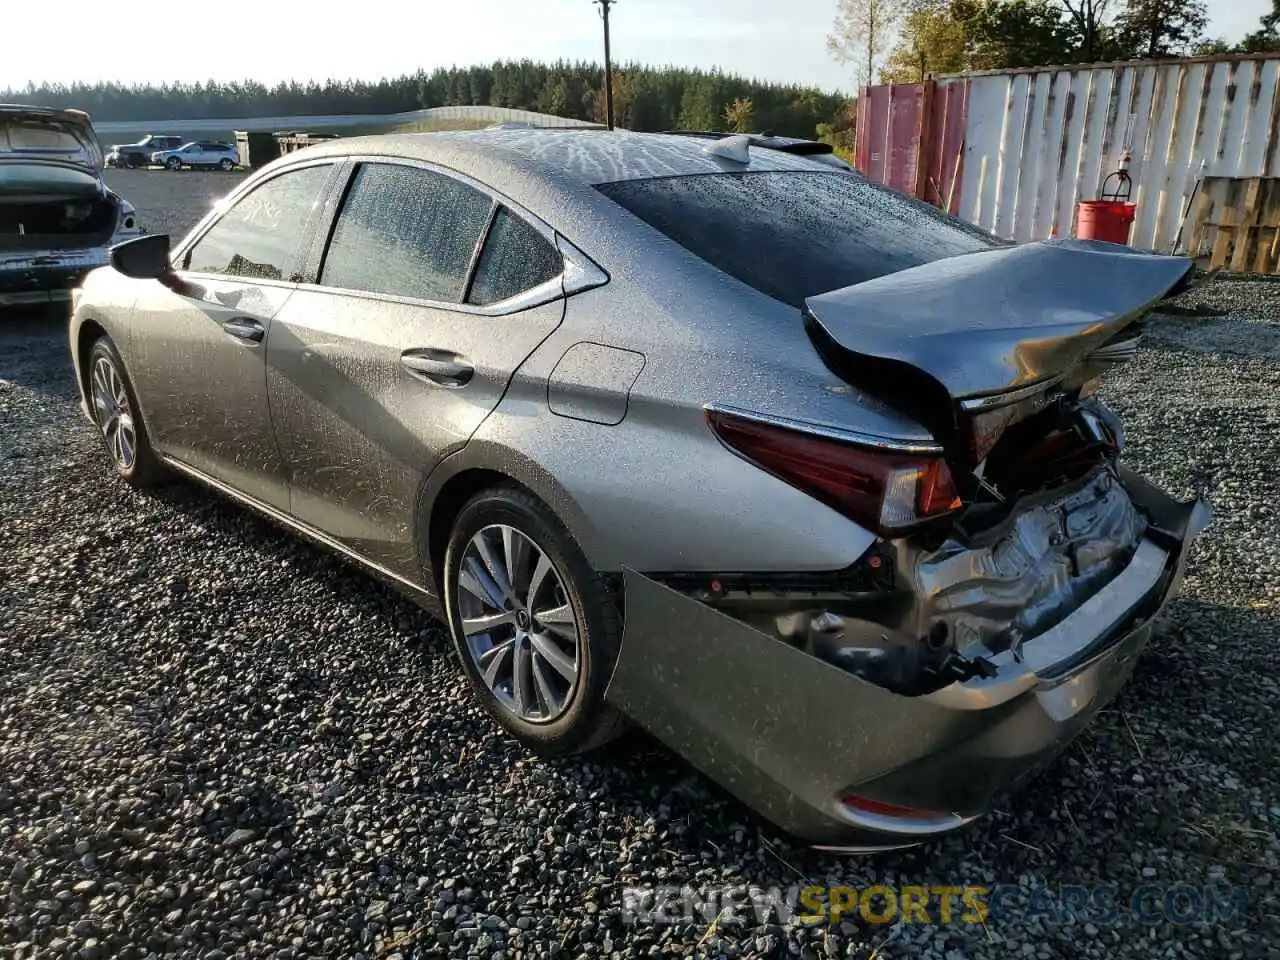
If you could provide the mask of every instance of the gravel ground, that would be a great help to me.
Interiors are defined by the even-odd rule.
[[[139,213],[143,227],[150,233],[169,233],[176,243],[210,208],[214,202],[232,191],[248,174],[241,172],[224,173],[220,172],[108,169],[104,175],[108,185],[121,196],[133,202]]]
[[[1280,283],[1220,281],[1188,298],[1229,308],[1227,318],[1158,320],[1144,350],[1107,388],[1130,425],[1129,461],[1179,494],[1205,491],[1217,515],[1194,557],[1185,587],[1123,696],[1040,778],[972,828],[921,850],[859,859],[828,858],[796,847],[654,744],[639,737],[591,761],[543,763],[505,739],[471,703],[438,624],[358,571],[188,484],[139,495],[108,479],[96,437],[75,408],[62,320],[5,324],[0,331],[0,903],[0,956],[403,957],[450,953],[485,957],[706,955],[882,958],[1279,957],[1280,774],[1274,722],[1280,661],[1280,457]],[[624,888],[648,885],[787,888],[798,884],[979,885],[1004,891],[985,924],[870,923],[855,913],[826,929],[733,911],[711,923],[724,901],[674,924],[627,923]],[[220,174],[111,173],[152,230],[181,234],[234,179]],[[1243,889],[1243,912],[1230,922],[1142,923],[1127,907],[1144,884],[1160,894],[1172,884]],[[1068,914],[1063,886],[1080,884],[1096,898]],[[1109,889],[1116,915],[1100,912]]]

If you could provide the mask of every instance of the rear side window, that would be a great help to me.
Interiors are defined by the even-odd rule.
[[[563,269],[562,257],[552,244],[528,223],[503,207],[498,210],[481,255],[467,300],[470,304],[485,305],[508,299],[548,281],[560,274]]]
[[[242,198],[197,241],[184,257],[183,268],[197,272],[271,280],[300,281],[308,223],[325,190],[332,167],[322,164],[284,173],[267,181]]]
[[[473,188],[442,174],[401,164],[362,164],[351,183],[326,254],[320,282],[326,286],[434,301],[460,303],[471,261],[490,212],[491,199]]]
[[[711,265],[770,296],[799,308],[806,298],[947,257],[986,249],[1002,241],[943,214],[929,205],[904,197],[848,172],[792,171],[694,175],[604,183],[597,189]]]

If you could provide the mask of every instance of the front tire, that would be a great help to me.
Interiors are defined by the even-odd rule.
[[[503,486],[484,491],[468,502],[459,513],[446,551],[444,589],[454,647],[482,706],[519,742],[547,757],[583,753],[612,740],[624,730],[625,720],[603,697],[621,646],[621,628],[617,610],[605,586],[567,530],[541,502],[523,489]]]
[[[92,347],[89,359],[88,388],[90,406],[108,457],[117,474],[129,485],[138,488],[156,485],[167,478],[167,472],[153,451],[137,400],[121,359],[111,340],[103,335]]]
[[[181,159],[176,158],[170,158],[165,161],[165,168],[171,171],[181,170],[182,165]]]

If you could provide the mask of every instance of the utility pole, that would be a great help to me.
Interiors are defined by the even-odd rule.
[[[606,111],[606,127],[610,130],[614,130],[613,88],[612,83],[612,72],[610,52],[609,9],[618,0],[592,0],[599,6],[603,22],[604,40],[604,72]]]

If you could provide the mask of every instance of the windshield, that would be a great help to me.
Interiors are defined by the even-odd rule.
[[[598,190],[707,262],[767,295],[799,308],[807,297],[848,286],[932,261],[1002,245],[1003,241],[940,212],[934,207],[871,183],[855,173],[787,171],[692,175],[598,184]]]

